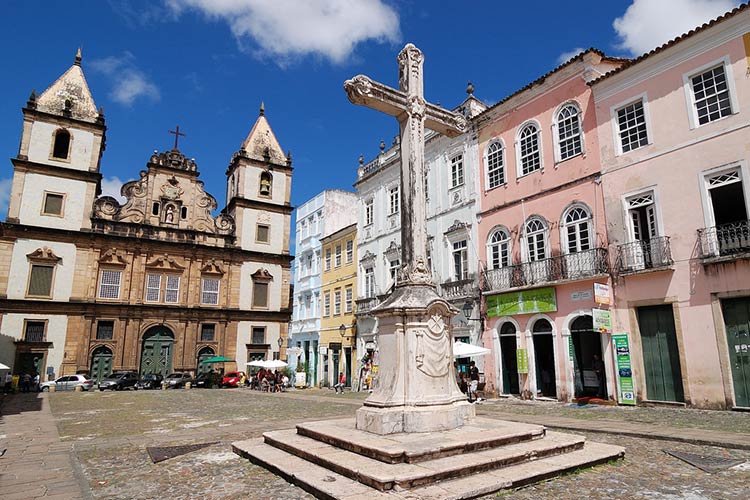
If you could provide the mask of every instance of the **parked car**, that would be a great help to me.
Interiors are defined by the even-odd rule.
[[[99,390],[103,391],[106,389],[114,390],[118,391],[129,388],[134,389],[139,377],[136,372],[115,372],[103,379],[99,384]]]
[[[191,374],[187,373],[173,373],[169,375],[163,380],[167,383],[167,388],[179,388],[184,387],[186,382],[192,382],[193,379]]]
[[[134,386],[136,390],[143,389],[141,390],[155,389],[159,389],[163,380],[163,376],[160,374],[144,374],[141,378]]]
[[[192,384],[195,388],[210,388],[214,385],[213,380],[213,372],[205,372],[207,373],[202,373],[196,377]]]
[[[239,387],[241,384],[240,380],[247,380],[247,377],[245,373],[241,371],[237,371],[233,372],[229,372],[224,375],[221,382],[221,387]]]
[[[49,391],[51,386],[55,386],[55,391],[64,391],[75,390],[75,386],[81,385],[83,391],[91,389],[95,386],[95,382],[91,379],[81,374],[74,375],[62,376],[53,381],[48,381],[40,384],[40,391]]]

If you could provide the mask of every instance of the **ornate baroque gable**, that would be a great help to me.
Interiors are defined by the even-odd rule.
[[[181,265],[173,258],[166,254],[165,255],[156,257],[152,260],[146,263],[146,267],[150,269],[156,269],[168,271],[182,271],[186,268]]]
[[[44,262],[54,264],[56,264],[62,261],[62,258],[57,256],[51,248],[44,246],[46,247],[39,248],[33,252],[27,254],[27,259],[31,261],[40,262]]]
[[[273,281],[273,276],[267,269],[259,268],[256,272],[251,275],[252,281]]]
[[[225,272],[223,266],[218,262],[214,259],[209,259],[211,260],[206,261],[205,265],[201,269],[201,274],[206,274],[223,275]]]
[[[127,261],[125,257],[125,252],[117,249],[116,248],[112,248],[103,253],[99,259],[100,264],[123,266],[127,265]]]

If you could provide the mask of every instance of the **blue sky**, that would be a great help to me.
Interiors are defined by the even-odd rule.
[[[630,57],[639,54],[738,5],[735,0],[596,0],[527,2],[478,0],[472,2],[401,0],[5,0],[0,8],[0,48],[5,77],[0,80],[0,200],[0,214],[6,215],[12,168],[9,158],[17,154],[22,122],[21,110],[33,88],[41,92],[71,65],[78,45],[83,48],[83,68],[97,106],[104,106],[107,125],[107,147],[101,163],[105,192],[117,190],[120,182],[136,178],[154,149],[171,149],[174,137],[166,132],[178,124],[187,135],[180,143],[181,152],[196,159],[207,190],[224,206],[226,166],[256,120],[260,103],[265,101],[266,115],[284,150],[291,150],[295,168],[291,201],[297,206],[326,188],[352,189],[360,153],[370,160],[377,152],[381,138],[389,145],[399,129],[394,119],[349,103],[343,90],[343,81],[361,72],[390,85],[397,86],[396,53],[409,41],[425,52],[425,97],[451,108],[464,100],[467,81],[474,82],[476,97],[492,104],[553,68],[580,49],[595,46],[609,55]]]

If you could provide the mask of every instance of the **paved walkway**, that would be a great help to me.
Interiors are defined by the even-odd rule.
[[[38,499],[53,500],[80,500],[92,498],[87,486],[80,486],[77,461],[73,460],[73,444],[61,442],[58,433],[54,418],[50,410],[47,395],[42,393],[0,395],[0,452],[6,448],[5,454],[0,458],[0,497],[4,500]]]

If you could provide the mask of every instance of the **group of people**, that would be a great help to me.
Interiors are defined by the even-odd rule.
[[[477,390],[479,382],[479,370],[476,366],[475,361],[470,361],[469,368],[467,373],[459,369],[457,362],[454,362],[454,366],[456,377],[456,381],[460,389],[467,397],[470,402],[474,402],[481,401],[481,398],[477,398]]]
[[[25,372],[19,375],[18,384],[21,392],[26,393],[39,391],[40,383],[40,375],[36,372],[32,374],[28,372]],[[5,375],[3,392],[6,394],[13,392],[13,376],[10,371]]]
[[[289,384],[289,379],[287,375],[276,370],[272,371],[269,369],[262,368],[249,380],[249,384],[252,389],[260,390],[264,392],[283,392]]]

